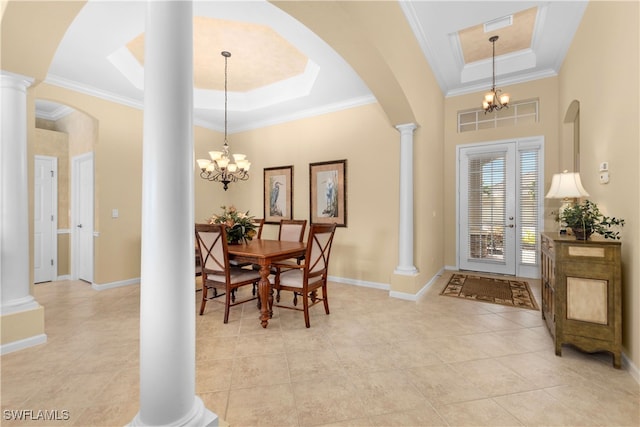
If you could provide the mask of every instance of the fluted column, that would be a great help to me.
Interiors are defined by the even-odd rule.
[[[413,251],[414,239],[413,196],[413,133],[417,126],[413,123],[409,123],[396,126],[400,133],[400,191],[399,234],[399,245],[398,264],[394,272],[395,274],[406,275],[412,275],[417,273],[417,269],[414,265],[414,255]]]
[[[219,417],[205,408],[200,398],[195,395],[195,319],[194,292],[193,147],[193,6],[191,1],[148,1],[145,40],[145,85],[144,108],[141,283],[140,332],[140,409],[131,425],[217,426]]]

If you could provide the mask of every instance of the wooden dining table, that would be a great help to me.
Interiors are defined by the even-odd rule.
[[[266,328],[271,315],[270,309],[273,297],[268,277],[269,277],[271,264],[275,262],[291,258],[296,258],[304,255],[306,250],[306,244],[303,242],[298,242],[264,239],[255,239],[248,242],[237,245],[229,245],[228,248],[229,257],[241,263],[247,262],[260,266],[260,279],[258,288],[261,304],[261,308],[260,319],[262,327]]]

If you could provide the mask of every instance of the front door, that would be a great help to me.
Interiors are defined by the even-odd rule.
[[[458,147],[458,161],[459,187],[458,214],[459,218],[458,243],[459,265],[460,269],[527,277],[538,277],[538,243],[542,222],[542,137],[528,139]]]

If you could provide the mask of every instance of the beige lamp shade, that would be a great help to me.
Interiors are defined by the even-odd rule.
[[[582,185],[579,173],[570,173],[566,171],[559,174],[554,174],[550,188],[546,196],[544,197],[555,199],[574,198],[587,197],[589,194]]]

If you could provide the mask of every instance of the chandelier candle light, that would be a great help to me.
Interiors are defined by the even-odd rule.
[[[246,158],[245,154],[232,154],[235,163],[231,163],[227,138],[227,63],[231,53],[222,50],[221,54],[225,59],[225,78],[224,93],[225,97],[224,112],[224,142],[222,151],[210,151],[209,154],[212,160],[206,159],[197,159],[198,165],[201,170],[200,177],[210,181],[222,182],[225,192],[228,188],[228,184],[232,182],[248,180],[249,176],[248,172],[251,164]]]
[[[492,56],[493,72],[492,88],[490,92],[486,93],[482,104],[484,109],[485,113],[494,111],[495,110],[501,110],[504,106],[504,108],[508,108],[509,98],[509,94],[499,94],[502,90],[496,89],[495,76],[495,42],[498,40],[499,36],[495,35],[489,38],[489,40],[493,46],[493,54]]]

